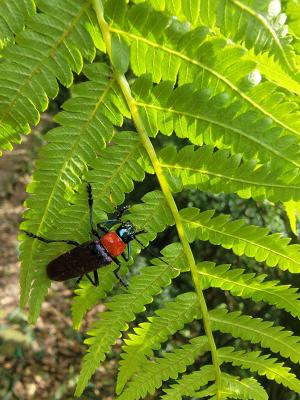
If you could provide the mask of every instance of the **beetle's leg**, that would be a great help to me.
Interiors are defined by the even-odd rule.
[[[118,271],[121,266],[121,264],[119,260],[117,258],[110,255],[104,250],[107,255],[108,258],[109,256],[109,259],[114,261],[118,266],[117,270],[115,271],[114,272],[114,273],[117,278],[121,283],[124,287],[128,287],[128,284],[119,276]],[[103,252],[101,251],[101,247],[99,243],[98,242],[94,242],[97,253],[102,257],[103,257]],[[95,281],[97,281],[97,277],[95,277]],[[88,277],[90,281],[91,281],[90,277]],[[98,272],[97,275],[98,277]],[[96,270],[95,272],[97,272]]]
[[[125,288],[128,288],[128,283],[124,280],[122,278],[118,273],[119,268],[115,271],[114,272],[114,273],[116,277]]]
[[[93,201],[92,188],[90,184],[88,182],[87,184],[88,202],[89,210],[89,214],[90,224],[92,235],[96,236],[98,239],[100,238],[97,231],[94,229],[93,224]]]
[[[101,222],[97,224],[97,225],[98,230],[100,230],[105,233],[108,233],[109,231],[109,229],[102,225],[101,226]]]
[[[91,277],[90,277],[88,273],[85,274],[85,275],[91,283],[93,286],[97,287],[99,284],[99,279],[97,282],[96,278],[94,282]]]
[[[85,274],[86,276],[92,284],[92,285],[97,287],[98,285],[99,287],[99,279],[97,270],[95,270],[94,273],[94,282],[88,274]],[[79,284],[81,281],[84,275],[82,275],[76,280],[76,284]]]
[[[65,243],[70,244],[76,246],[78,246],[81,245],[77,242],[73,240],[53,240],[44,238],[34,234],[25,230],[20,230],[20,232],[24,233],[28,236],[32,238],[34,238],[45,243]]]
[[[96,270],[94,270],[93,275],[94,273],[94,278],[95,286],[99,286],[99,280],[98,271]]]
[[[124,251],[121,255],[123,259],[127,262],[129,261],[130,257],[131,248],[130,245],[130,241],[127,245],[127,256]]]
[[[99,222],[96,227],[104,232],[108,232],[108,230],[106,231],[103,230],[108,228],[105,228],[104,224],[116,224],[121,222],[121,220],[120,220],[122,216],[127,210],[130,206],[126,205],[127,206],[123,206],[118,209],[116,209],[116,211],[114,215],[114,218]]]
[[[115,275],[122,285],[126,288],[128,288],[128,285],[126,281],[122,279],[122,277],[118,274],[119,268],[120,270],[121,265],[120,261],[116,258],[115,257],[111,257],[113,260],[118,266],[118,267],[114,272]]]

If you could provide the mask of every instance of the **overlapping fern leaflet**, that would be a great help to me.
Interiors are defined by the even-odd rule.
[[[113,124],[122,126],[123,120],[122,115],[128,115],[126,107],[118,93],[115,81],[111,76],[111,70],[104,64],[95,64],[85,69],[85,73],[89,81],[81,83],[73,88],[73,97],[65,102],[64,109],[55,119],[62,125],[53,129],[46,136],[48,142],[41,152],[36,171],[33,177],[33,181],[28,189],[32,194],[26,202],[28,209],[25,213],[27,220],[22,227],[39,235],[52,236],[59,238],[66,238],[72,231],[72,237],[80,242],[84,236],[88,240],[88,219],[82,222],[77,232],[73,230],[65,232],[60,222],[60,212],[68,206],[68,200],[73,192],[73,188],[78,185],[82,176],[87,170],[89,164],[93,161],[97,154],[113,136]],[[47,291],[50,282],[46,277],[44,267],[50,259],[65,247],[47,246],[28,239],[21,245],[21,257],[23,261],[20,280],[21,284],[21,305],[26,304],[30,292],[30,320],[34,321],[38,315],[41,302]],[[82,191],[82,196],[86,196],[85,187]],[[83,109],[82,102],[86,105]],[[69,216],[69,221],[74,219]]]
[[[160,387],[163,381],[169,380],[170,378],[177,379],[179,373],[185,372],[187,368],[191,364],[208,349],[208,344],[206,336],[201,336],[190,340],[190,343],[176,349],[172,352],[165,352],[163,357],[156,357],[143,363],[143,367],[134,377],[130,385],[122,393],[118,398],[118,400],[127,400],[132,399],[136,400],[145,397],[148,393],[153,394],[156,388]]]
[[[264,321],[259,318],[253,318],[247,315],[243,315],[239,312],[233,312],[229,313],[223,309],[217,309],[210,312],[210,321],[211,319],[213,329],[217,329],[225,333],[229,333],[234,337],[238,337],[244,340],[248,340],[254,343],[259,343],[262,347],[271,349],[275,353],[280,353],[283,357],[291,359],[294,363],[300,363],[300,346],[299,342],[300,338],[292,335],[292,332],[285,330],[280,326],[273,326],[273,323],[269,321]]]
[[[162,288],[169,285],[171,280],[180,274],[180,268],[186,268],[184,261],[182,263],[183,255],[182,250],[176,249],[172,258],[167,258],[168,263],[165,263],[160,260],[150,267],[145,267],[141,270],[139,275],[129,279],[129,287],[128,292],[114,296],[112,300],[106,304],[108,309],[107,311],[101,314],[101,318],[95,324],[88,332],[91,337],[86,339],[85,343],[89,344],[89,352],[84,356],[83,363],[76,391],[77,396],[81,395],[90,378],[97,368],[100,361],[105,360],[105,355],[118,338],[121,336],[121,332],[128,329],[128,323],[135,319],[135,314],[142,312],[145,308],[145,305],[151,303],[153,296],[161,292]],[[144,218],[150,222],[149,214],[146,214]],[[163,225],[168,224],[168,220],[160,221]],[[176,265],[175,269],[172,265]]]
[[[0,108],[0,149],[12,149],[12,143],[20,141],[20,133],[30,133],[30,126],[38,123],[41,112],[47,108],[49,98],[54,98],[58,92],[58,81],[68,88],[73,82],[73,72],[79,73],[82,69],[84,58],[91,62],[95,56],[95,46],[93,40],[98,43],[101,37],[97,31],[97,24],[93,23],[95,28],[91,37],[87,29],[94,20],[94,16],[91,12],[89,3],[83,0],[79,1],[69,0],[62,3],[40,0],[38,6],[41,12],[34,15],[27,23],[27,29],[16,36],[16,44],[7,47],[2,53],[4,57],[0,67],[0,87],[1,91]],[[9,13],[5,12],[3,16],[9,17]]]
[[[298,393],[300,392],[300,383],[294,374],[290,372],[290,368],[283,365],[283,363],[278,363],[276,359],[270,357],[270,355],[261,355],[261,353],[257,351],[250,352],[240,351],[234,351],[234,347],[228,347],[219,349],[219,356],[221,361],[230,363],[236,366],[241,366],[242,368],[257,372],[260,375],[265,375],[268,379],[273,380],[281,384]]]
[[[258,165],[254,159],[247,162],[243,161],[241,153],[231,157],[229,151],[225,150],[214,151],[213,146],[203,146],[197,149],[193,146],[186,146],[177,153],[175,145],[172,147],[164,148],[159,154],[161,165],[164,169],[167,176],[169,176],[169,183],[174,186],[174,190],[180,190],[184,187],[190,189],[198,189],[205,191],[216,193],[236,193],[243,198],[253,198],[257,200],[267,199],[274,202],[279,201],[300,200],[300,181],[297,168],[282,174],[282,170],[275,162]]]
[[[170,16],[175,15],[182,21],[188,21],[195,27],[202,25],[206,25],[218,33],[218,29],[227,37],[229,37],[236,42],[243,42],[248,49],[254,49],[257,53],[265,51],[279,60],[291,74],[297,71],[296,67],[295,54],[293,47],[290,43],[292,38],[288,35],[288,28],[286,24],[286,15],[282,13],[280,2],[276,1],[271,2],[267,0],[262,1],[240,0],[219,0],[212,2],[209,0],[196,0],[192,2],[188,2],[183,0],[171,1],[164,1],[150,0],[151,5],[157,10],[166,10]],[[134,0],[135,3],[140,3],[144,1],[141,0]]]
[[[288,245],[291,239],[287,238],[283,238],[280,234],[269,234],[268,229],[245,224],[243,220],[230,221],[230,217],[224,214],[213,218],[214,210],[210,210],[202,212],[195,208],[186,208],[181,211],[181,216],[185,226],[189,241],[202,240],[208,240],[213,244],[217,244],[227,249],[232,249],[236,255],[245,255],[249,257],[253,257],[259,262],[265,261],[268,266],[273,267],[277,266],[283,270],[288,270],[293,273],[299,273],[300,269],[299,255],[300,249],[300,245]]]
[[[24,28],[25,24],[30,16],[34,15],[36,8],[35,4],[33,0],[12,0],[8,2],[1,2],[0,7],[0,50],[7,46],[10,42],[14,41],[14,35],[18,34]]]
[[[120,393],[127,382],[141,367],[146,360],[153,355],[153,350],[158,350],[165,341],[173,334],[177,331],[183,328],[184,324],[191,322],[199,313],[196,294],[192,293],[186,293],[177,297],[174,302],[167,303],[164,309],[156,311],[156,316],[149,318],[149,322],[142,323],[138,327],[134,329],[135,334],[130,334],[123,347],[122,360],[120,361],[118,379],[116,391]]]
[[[279,285],[279,281],[266,280],[267,275],[265,274],[256,275],[253,273],[246,273],[245,269],[237,268],[232,268],[228,265],[221,265],[217,266],[211,262],[202,262],[198,264],[199,272],[203,288],[213,287],[220,288],[223,290],[228,290],[235,296],[239,296],[245,298],[250,298],[258,302],[263,301],[280,309],[286,310],[288,312],[293,316],[300,319],[300,294],[297,288],[286,285]]]
[[[210,88],[199,90],[193,84],[185,84],[173,90],[173,82],[163,82],[153,88],[149,77],[143,77],[135,81],[133,88],[139,107],[142,116],[147,129],[151,135],[156,135],[158,131],[168,136],[174,131],[179,138],[187,138],[196,145],[208,144],[222,148],[229,148],[232,153],[243,153],[245,158],[251,158],[255,156],[260,162],[267,162],[271,160],[276,164],[281,166],[280,170],[298,168],[300,163],[298,146],[299,138],[291,135],[282,136],[283,131],[275,127],[270,120],[265,118],[265,115],[254,114],[248,110],[244,113],[241,101],[234,101],[225,93],[220,93],[214,96]],[[289,113],[289,118],[296,118],[296,114]],[[295,127],[299,124],[298,120],[293,123]],[[265,92],[259,87],[255,90]],[[295,106],[291,105],[290,112]],[[267,92],[270,96],[270,87]]]
[[[256,67],[255,63],[248,60],[243,49],[234,44],[229,44],[223,40],[209,35],[207,29],[202,26],[189,30],[185,24],[181,24],[175,20],[171,20],[163,13],[154,11],[144,3],[133,8],[126,14],[124,8],[120,7],[118,18],[111,30],[125,38],[130,45],[131,55],[131,66],[136,75],[140,76],[145,73],[150,73],[154,82],[158,82],[162,79],[174,82],[178,81],[179,85],[193,82],[198,89],[209,87],[212,94],[220,94],[225,90],[240,102],[240,111],[247,110],[248,120],[256,119],[256,115],[248,114],[250,110],[265,118],[272,118],[276,127],[299,136],[299,117],[296,122],[294,116],[295,105],[293,96],[285,94],[270,82],[264,82],[259,85],[254,81],[246,79]],[[110,18],[110,10],[108,6],[108,18]],[[138,18],[142,13],[146,18]],[[272,90],[273,95],[269,96]]]
[[[206,384],[214,379],[212,368],[211,366],[205,366],[198,371],[185,375],[175,384],[170,387],[172,388],[165,389],[166,394],[161,397],[162,400],[181,400],[183,396],[195,397],[201,399],[211,395],[210,399],[216,400],[217,396],[213,396],[216,392],[216,388],[215,383],[202,390],[201,387],[205,387]],[[268,396],[267,393],[259,383],[253,378],[249,378],[241,379],[238,377],[222,373],[222,394],[223,398],[242,399],[267,400]]]

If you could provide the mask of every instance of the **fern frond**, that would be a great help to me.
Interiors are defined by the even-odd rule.
[[[281,13],[280,2],[273,2],[266,1],[260,2],[232,0],[226,1],[221,0],[218,9],[218,19],[217,23],[224,35],[231,38],[235,41],[243,41],[248,49],[253,48],[256,53],[265,52],[275,56],[280,62],[291,74],[296,73],[295,56],[294,50],[290,43],[292,38],[288,35],[288,29],[286,23],[286,15]]]
[[[247,109],[243,111],[242,103],[233,101],[224,93],[212,97],[210,89],[196,90],[195,85],[186,84],[174,89],[172,82],[164,82],[153,87],[149,76],[138,78],[133,85],[133,90],[139,110],[149,133],[154,136],[159,131],[166,135],[171,135],[173,130],[179,138],[187,138],[193,143],[201,146],[205,143],[221,148],[229,148],[231,153],[241,153],[248,159],[254,157],[262,162],[267,162],[271,160],[282,168],[289,169],[300,166],[300,157],[298,140],[295,136],[289,135],[282,136],[282,130],[275,127],[271,120],[252,112]],[[295,105],[280,102],[273,109],[273,113],[276,108],[282,117],[282,108],[289,110],[284,113],[285,123],[291,120],[297,132],[299,125],[297,115],[292,113]],[[266,98],[272,91],[267,82],[265,86],[259,85],[253,89],[254,98]],[[275,98],[277,93],[273,93]]]
[[[214,287],[220,288],[224,290],[228,290],[235,296],[240,296],[244,298],[252,298],[255,302],[263,301],[275,306],[280,309],[284,309],[292,315],[300,320],[300,294],[297,288],[292,287],[289,285],[278,285],[279,281],[265,281],[266,275],[264,274],[256,275],[253,273],[245,273],[244,269],[238,268],[230,269],[230,265],[222,265],[216,266],[215,263],[209,262],[202,262],[198,264],[199,272],[203,288]]]
[[[162,343],[166,341],[168,337],[183,328],[184,324],[193,321],[196,316],[199,315],[199,310],[197,297],[195,293],[191,292],[177,296],[173,302],[166,303],[164,308],[156,311],[154,317],[148,318],[149,322],[142,323],[136,328],[134,328],[135,334],[129,334],[129,338],[125,340],[125,344],[122,348],[123,352],[121,355],[122,359],[119,364],[119,371],[116,392],[120,393],[128,380],[137,372],[146,360],[153,355],[153,350],[158,350]]]
[[[250,0],[218,0],[213,2],[200,0],[191,2],[187,2],[183,0],[178,0],[175,2],[151,0],[148,2],[157,10],[169,12],[170,17],[175,15],[182,21],[187,21],[194,27],[204,25],[208,26],[218,34],[218,29],[227,37],[236,42],[243,42],[248,49],[254,49],[256,53],[265,52],[276,57],[290,73],[296,73],[295,58],[295,53],[291,43],[291,38],[288,34],[288,29],[286,24],[286,15],[281,12],[279,1],[271,3],[267,1],[254,2]],[[134,0],[134,3],[141,3],[141,0]]]
[[[146,3],[134,6],[126,14],[125,3],[123,7],[120,6],[117,15],[113,6],[114,2],[107,1],[106,16],[110,21],[110,32],[119,35],[130,45],[131,66],[136,76],[147,73],[151,74],[153,81],[168,80],[174,83],[178,81],[180,86],[186,83],[193,83],[197,89],[205,89],[209,87],[213,95],[220,94],[222,99],[224,90],[241,102],[241,111],[256,112],[261,118],[265,118],[264,126],[269,125],[271,118],[279,128],[299,136],[298,112],[295,116],[290,110],[295,110],[295,100],[293,96],[278,91],[276,87],[269,82],[263,82],[250,89],[244,89],[242,83],[257,66],[245,58],[245,50],[234,44],[230,44],[226,41],[207,35],[208,29],[204,27],[199,27],[191,31],[186,24],[180,24],[177,20],[170,18],[165,14],[154,10]],[[244,125],[257,118],[256,115],[249,114],[246,122],[239,121]],[[288,115],[283,114],[283,109],[288,111]],[[261,124],[257,124],[256,129],[259,129]],[[144,15],[141,20],[140,15]]]
[[[238,377],[229,375],[229,374],[222,373],[222,387],[221,398],[227,399],[228,398],[232,399],[247,400],[266,400],[269,398],[267,393],[260,384],[253,378],[249,378],[241,379]],[[208,393],[213,389],[215,389],[215,385],[212,385],[211,387],[203,391],[195,393],[197,398],[201,398]],[[217,400],[217,396],[213,396],[210,400]]]
[[[205,389],[200,389],[210,381],[214,379],[214,371],[212,365],[206,365],[198,371],[195,371],[189,374],[185,374],[173,385],[169,389],[164,389],[165,395],[161,396],[161,400],[180,400],[184,397],[187,396],[199,399],[204,397],[211,396],[216,392],[216,385],[214,384]],[[264,400],[268,399],[268,395],[261,385],[253,378],[249,378],[241,379],[238,377],[223,373],[221,374],[222,384],[222,390],[219,394],[220,398],[224,399],[228,398],[245,399]],[[218,399],[214,395],[211,399]]]
[[[259,343],[262,347],[271,349],[274,353],[280,353],[283,357],[290,358],[293,362],[300,363],[300,337],[294,336],[292,332],[286,330],[281,326],[274,326],[273,322],[265,321],[260,318],[253,318],[248,315],[242,315],[240,311],[232,312],[222,309],[216,309],[209,312],[213,330],[217,329],[224,333],[230,333],[233,337],[240,338],[251,341],[251,343]]]
[[[14,35],[15,35],[22,31],[29,18],[35,14],[36,8],[35,4],[33,0],[9,0],[11,1],[1,2],[0,7],[0,48],[1,50],[9,44],[9,43],[14,41]]]
[[[217,193],[236,193],[243,198],[253,198],[257,200],[261,200],[266,198],[272,201],[287,201],[292,198],[296,199],[300,199],[300,180],[296,169],[283,174],[281,169],[276,168],[275,163],[257,166],[255,160],[251,160],[247,162],[243,162],[240,155],[230,156],[228,151],[223,150],[215,151],[213,147],[209,146],[203,146],[197,150],[192,146],[187,146],[177,152],[175,147],[168,147],[163,149],[159,154],[161,165],[164,169],[170,184],[176,179],[176,184],[180,183],[185,187],[191,189],[198,189],[209,192]],[[181,190],[180,186],[177,190]]]
[[[277,86],[284,89],[284,90],[288,90],[292,93],[294,93],[299,96],[300,94],[300,81],[295,79],[294,75],[290,75],[281,65],[279,62],[274,60],[274,57],[270,57],[267,53],[263,53],[257,54],[251,49],[247,52],[246,58],[252,61],[257,62],[257,66],[260,73],[265,78],[269,81],[274,83]]]
[[[235,254],[240,255],[244,254],[248,257],[252,257],[259,262],[265,261],[269,267],[273,267],[277,266],[283,270],[288,270],[293,273],[300,273],[300,264],[299,259],[300,245],[289,245],[291,238],[284,238],[279,234],[273,234],[269,235],[268,229],[246,224],[243,220],[230,221],[230,217],[223,214],[213,218],[214,210],[201,212],[195,208],[182,209],[180,213],[190,242],[197,240],[208,240],[213,244],[218,244],[227,249],[232,249]]]
[[[197,357],[198,357],[209,349],[207,338],[204,335],[191,340],[189,344],[184,345],[172,352],[168,352],[164,353],[164,357],[157,357],[144,363],[143,368],[134,376],[130,385],[122,393],[118,398],[118,400],[137,400],[145,397],[148,393],[153,394],[156,388],[160,387],[162,383],[170,378],[176,379],[179,373],[186,371],[187,366],[193,364]],[[209,379],[210,375],[205,379]],[[214,375],[212,371],[210,373]]]
[[[171,385],[170,388],[163,389],[166,394],[161,396],[161,400],[181,400],[183,396],[198,397],[197,392],[201,387],[205,385],[210,381],[211,381],[215,378],[214,369],[212,365],[207,365],[202,367],[199,371],[195,371],[189,374],[184,374],[181,378],[177,380],[176,384]]]
[[[295,39],[297,40],[296,45],[296,50],[299,55],[299,49],[300,29],[300,24],[299,26],[300,18],[300,13],[299,4],[298,0],[296,1],[290,1],[290,0],[284,5],[285,7],[285,11],[288,17],[288,24],[290,32]]]
[[[118,91],[114,79],[110,78],[111,71],[105,64],[93,64],[85,69],[85,74],[91,81],[83,82],[74,88],[74,97],[66,101],[63,107],[67,110],[57,115],[56,119],[62,126],[53,129],[47,133],[46,138],[48,142],[43,148],[40,155],[41,159],[37,163],[37,169],[33,176],[33,181],[27,190],[33,192],[25,204],[30,209],[25,212],[26,220],[22,228],[42,236],[54,235],[65,228],[61,226],[60,212],[68,206],[68,201],[73,189],[79,182],[88,165],[96,157],[96,153],[105,147],[105,143],[113,136],[113,124],[123,124],[122,115],[127,115],[127,109],[121,99],[115,100],[118,95]],[[21,305],[24,306],[28,298],[30,288],[32,289],[29,315],[29,319],[34,322],[37,317],[41,302],[47,292],[49,285],[45,272],[45,265],[66,246],[48,246],[28,238],[21,246],[21,255],[22,265],[20,277],[21,289]],[[83,228],[80,234],[72,231],[72,237],[87,234]],[[82,203],[86,205],[86,191],[84,188],[85,197]],[[54,228],[55,222],[59,228]],[[82,102],[86,104],[82,109]],[[107,109],[112,111],[107,113]],[[88,226],[86,221],[86,231]]]
[[[182,250],[174,247],[173,257],[167,259],[168,264],[163,263],[161,260],[157,260],[155,264],[150,267],[146,267],[142,268],[138,276],[132,277],[129,281],[129,290],[125,293],[114,296],[110,303],[106,303],[107,311],[101,314],[101,319],[87,332],[91,337],[85,340],[85,343],[89,345],[89,352],[84,356],[80,375],[76,390],[75,395],[80,396],[89,380],[98,367],[99,363],[105,359],[105,355],[110,348],[121,335],[121,332],[128,328],[128,322],[132,321],[137,313],[141,312],[145,309],[145,305],[152,302],[153,296],[161,292],[162,288],[169,285],[171,280],[180,274],[180,267],[185,268],[184,258]],[[176,268],[172,267],[174,264]]]
[[[104,209],[108,207],[109,195],[109,190],[112,190],[113,197],[117,201],[123,202],[124,193],[131,187],[129,183],[131,179],[138,178],[140,173],[138,164],[139,148],[139,142],[135,136],[129,137],[125,132],[114,138],[115,146],[121,145],[119,157],[116,156],[112,149],[108,149],[104,152],[105,156],[99,160],[98,165],[99,169],[90,172],[87,176],[91,178],[101,172],[101,168],[105,169],[112,164],[106,162],[111,154],[111,160],[119,160],[119,166],[115,165],[116,176],[111,177],[111,171],[107,171],[107,180],[97,179],[92,187],[96,188],[94,200],[97,207]],[[167,224],[172,224],[172,220],[169,211],[166,207],[165,200],[160,191],[150,192],[142,198],[143,203],[135,205],[131,208],[131,214],[130,218],[135,221],[136,226],[147,227],[147,235],[143,235],[143,241],[145,245],[156,237],[157,233],[163,230]],[[107,267],[99,270],[101,284],[101,289],[88,285],[83,282],[82,287],[76,290],[77,295],[74,300],[72,308],[73,321],[74,327],[78,329],[87,310],[88,310],[101,299],[105,297],[107,292],[116,281],[116,279],[112,273],[113,267]],[[74,229],[73,221],[75,223],[75,229],[80,231],[84,221],[88,222],[88,210],[81,201],[70,209],[66,215],[66,222],[69,221],[70,229]],[[132,243],[132,255],[135,255],[140,246]],[[71,220],[72,216],[76,216],[78,218]],[[121,181],[127,184],[122,186]]]
[[[260,375],[265,375],[270,380],[274,380],[278,383],[283,385],[296,392],[296,393],[300,393],[300,382],[293,373],[290,372],[290,368],[285,367],[283,363],[277,363],[275,358],[270,358],[270,355],[261,355],[261,353],[257,351],[248,352],[242,351],[234,351],[234,347],[226,347],[218,350],[218,354],[221,362],[227,362],[231,363],[235,366],[240,366],[245,369],[249,369],[253,372],[256,372]]]
[[[89,4],[83,0],[78,1],[68,0],[62,3],[58,3],[53,0],[41,0],[38,4],[40,12],[30,19],[25,30],[16,39],[17,44],[10,46],[3,51],[4,58],[0,66],[0,74],[1,78],[0,85],[1,92],[0,111],[0,149],[12,149],[12,143],[21,141],[19,133],[30,133],[30,124],[38,124],[40,113],[48,107],[48,98],[54,98],[58,92],[58,79],[66,88],[73,83],[73,71],[79,73],[83,66],[83,58],[92,61],[95,56],[95,47],[92,38],[87,29],[95,19]]]

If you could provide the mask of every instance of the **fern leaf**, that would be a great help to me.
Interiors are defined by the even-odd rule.
[[[295,200],[300,198],[300,181],[297,170],[290,171],[283,175],[281,169],[276,170],[276,166],[268,164],[261,166],[257,166],[255,160],[247,162],[243,162],[240,155],[230,157],[229,152],[224,150],[214,151],[214,147],[204,146],[196,150],[193,146],[186,146],[177,153],[176,147],[167,147],[160,152],[161,167],[163,167],[171,185],[175,177],[178,186],[178,179],[184,187],[191,189],[198,189],[205,191],[216,193],[236,193],[243,198],[253,198],[257,200],[261,200],[266,198],[272,201],[287,201],[294,197]]]
[[[53,0],[41,0],[38,5],[40,12],[30,19],[26,30],[17,37],[17,44],[10,46],[3,51],[4,59],[0,66],[0,76],[5,78],[0,81],[1,92],[0,113],[0,149],[12,149],[11,142],[20,142],[20,132],[29,133],[31,124],[38,124],[40,111],[44,111],[48,105],[48,98],[53,98],[57,95],[58,89],[57,79],[65,86],[70,86],[73,80],[72,72],[80,72],[83,66],[83,58],[92,61],[95,55],[95,47],[87,28],[95,18],[89,9],[90,5],[82,0],[78,1],[68,0],[59,4]],[[55,27],[49,22],[55,20]]]
[[[180,271],[180,263],[184,268],[183,256],[182,249],[173,254],[173,259],[168,258],[168,264],[163,263],[159,260],[151,268],[147,267],[142,268],[139,275],[134,277],[129,280],[129,288],[126,293],[114,296],[111,302],[107,303],[107,311],[101,314],[101,318],[88,333],[91,337],[85,340],[85,343],[89,345],[89,352],[84,356],[80,375],[75,394],[77,396],[81,395],[90,378],[98,367],[98,364],[105,359],[105,354],[121,335],[121,332],[128,328],[128,322],[132,321],[135,315],[145,309],[145,305],[151,303],[154,295],[160,293],[163,287],[169,285],[170,281],[178,275]],[[176,264],[176,269],[171,266]]]
[[[14,35],[15,35],[22,31],[30,16],[33,16],[36,10],[35,4],[33,0],[9,0],[11,1],[1,2],[0,7],[0,49],[2,49],[8,45],[9,43],[14,41]]]
[[[284,357],[289,358],[296,363],[300,363],[300,337],[294,336],[292,332],[285,330],[280,326],[275,326],[271,321],[265,321],[260,318],[253,318],[247,315],[242,315],[241,312],[227,312],[227,310],[220,309],[216,309],[209,312],[213,330],[217,329],[224,333],[229,333],[234,337],[239,337],[252,343],[259,343],[263,347],[271,349],[274,353],[279,353]]]
[[[235,254],[240,255],[244,254],[249,257],[253,257],[259,262],[265,261],[268,266],[272,267],[277,266],[283,270],[288,270],[294,274],[300,271],[299,255],[300,245],[289,245],[290,239],[281,237],[280,234],[274,234],[268,235],[268,229],[250,225],[246,225],[243,220],[229,221],[230,216],[222,215],[213,218],[214,210],[207,211],[200,213],[198,209],[190,208],[181,210],[180,214],[183,222],[190,242],[197,240],[208,240],[214,244],[218,244],[227,249],[232,249]]]
[[[288,285],[278,285],[279,281],[264,281],[266,277],[266,274],[256,275],[253,273],[245,273],[245,270],[240,268],[230,269],[230,265],[221,265],[217,266],[211,262],[202,262],[198,264],[199,272],[203,288],[214,287],[220,288],[224,290],[228,290],[235,296],[240,296],[244,298],[252,298],[255,302],[263,301],[275,306],[280,309],[284,309],[292,315],[300,320],[300,295],[297,289]]]
[[[299,54],[299,45],[300,29],[299,25],[300,17],[299,3],[298,0],[296,1],[288,1],[285,5],[285,11],[287,15],[288,19],[288,24],[290,32],[292,35],[297,41],[297,45],[295,46],[298,54]]]
[[[60,223],[60,211],[68,206],[68,199],[72,193],[72,188],[79,183],[82,175],[87,170],[87,166],[96,156],[96,152],[100,150],[113,135],[113,124],[122,124],[123,120],[120,115],[127,115],[127,110],[120,99],[116,103],[114,99],[118,93],[116,89],[114,80],[110,78],[110,69],[103,64],[94,64],[85,69],[85,73],[91,81],[79,84],[74,90],[75,95],[64,104],[66,111],[61,112],[55,119],[63,126],[50,130],[46,136],[48,143],[41,151],[41,160],[37,162],[37,169],[33,176],[33,182],[29,187],[31,194],[25,205],[30,209],[24,214],[27,220],[21,227],[42,236],[56,235],[63,228]],[[49,280],[45,277],[45,265],[66,246],[46,246],[29,238],[21,246],[21,255],[22,265],[20,278],[21,288],[21,305],[24,306],[28,298],[29,292],[32,286],[32,301],[30,305],[29,319],[35,322],[41,305],[37,298],[42,299],[46,295],[49,284]],[[107,113],[107,109],[115,110],[115,114]],[[86,190],[83,204],[86,208]],[[82,110],[82,100],[87,105]],[[54,229],[55,221],[59,228]],[[73,238],[78,234],[72,232]]]
[[[118,400],[137,400],[145,397],[148,393],[153,394],[156,388],[160,387],[162,383],[170,378],[176,379],[178,375],[186,370],[187,366],[192,364],[195,360],[195,359],[208,350],[208,344],[206,336],[203,336],[192,339],[189,344],[184,345],[170,353],[164,353],[164,357],[157,357],[144,363],[143,368],[139,373],[135,375],[129,387],[124,390],[122,394],[118,398]],[[212,379],[210,374],[204,379]]]
[[[205,385],[210,381],[214,380],[215,376],[214,369],[212,365],[207,365],[203,367],[198,371],[195,371],[189,374],[184,374],[181,378],[177,380],[176,384],[170,386],[170,388],[164,389],[165,395],[161,396],[161,400],[181,400],[185,396],[193,397],[197,397],[197,392],[201,387]]]
[[[288,35],[288,29],[286,23],[286,15],[281,13],[280,2],[267,2],[269,1],[258,2],[233,0],[227,1],[221,0],[218,9],[218,25],[221,29],[221,32],[228,37],[230,37],[235,41],[243,40],[247,48],[252,48],[257,52],[267,52],[271,55],[274,55],[290,73],[296,72],[295,60],[295,54],[293,48],[290,43],[292,38]]]
[[[245,369],[249,369],[253,372],[256,372],[260,375],[264,375],[270,380],[274,380],[278,383],[283,385],[296,392],[296,393],[300,393],[300,382],[293,373],[290,372],[290,368],[283,366],[283,363],[276,363],[277,359],[272,358],[268,355],[261,355],[261,353],[256,351],[254,352],[236,351],[231,347],[226,347],[218,350],[219,358],[221,362],[227,362],[231,363],[235,366],[240,366]]]
[[[266,400],[269,398],[267,393],[259,383],[253,378],[249,378],[241,379],[238,377],[222,373],[222,387],[221,398],[227,399],[228,398],[233,399],[252,400]],[[195,393],[197,397],[202,398],[205,394],[210,392],[215,388],[215,384],[209,388],[203,391]],[[217,396],[213,396],[210,400],[217,400]]]
[[[236,42],[243,42],[248,49],[254,49],[256,53],[265,52],[276,57],[287,70],[291,73],[296,72],[295,61],[295,54],[293,48],[290,43],[292,38],[289,35],[286,23],[286,15],[280,11],[280,2],[273,2],[265,1],[255,2],[247,0],[220,0],[212,2],[197,0],[199,1],[188,2],[180,0],[170,2],[166,1],[149,0],[153,8],[162,11],[167,11],[171,17],[175,15],[182,21],[189,21],[194,28],[203,24],[208,26],[218,34],[218,28],[225,36],[230,38]],[[135,3],[140,3],[142,0],[134,0]]]
[[[242,153],[245,158],[250,159],[254,157],[262,162],[273,160],[278,169],[278,165],[288,170],[300,166],[298,138],[291,135],[282,136],[282,130],[272,124],[271,120],[252,112],[247,109],[243,112],[242,103],[232,101],[225,92],[212,97],[211,89],[196,90],[195,85],[186,84],[174,89],[172,82],[164,82],[152,87],[151,79],[147,76],[136,79],[133,89],[138,107],[148,131],[154,136],[159,131],[166,135],[171,135],[173,130],[179,138],[187,138],[193,143],[201,146],[205,143],[222,148],[229,148],[231,153]],[[284,114],[284,124],[293,121],[293,126],[297,132],[299,127],[297,114],[292,112],[296,105],[287,103],[282,103],[273,108],[273,115],[276,109],[282,115],[282,108],[289,109]],[[269,96],[273,90],[269,83],[264,86],[260,85],[253,89],[253,96],[257,98]],[[275,91],[272,97],[276,97]]]
[[[199,312],[197,297],[195,293],[191,292],[177,296],[173,302],[166,303],[165,308],[156,311],[154,317],[148,318],[149,322],[139,324],[139,327],[134,329],[135,334],[129,334],[129,338],[125,342],[126,345],[122,346],[123,352],[121,355],[122,359],[119,364],[119,371],[116,392],[119,394],[128,380],[136,373],[146,360],[153,355],[153,350],[157,350],[161,347],[161,343],[165,342],[170,335],[183,328],[184,324],[193,321],[195,317]]]
[[[134,6],[120,19],[114,20],[113,9],[114,1],[107,1],[106,16],[110,21],[110,32],[119,35],[130,45],[131,61],[131,66],[135,75],[140,76],[146,73],[151,74],[154,82],[158,82],[163,79],[176,83],[180,86],[186,83],[193,83],[197,89],[205,89],[209,87],[213,95],[219,94],[222,100],[225,91],[242,103],[238,106],[244,112],[248,111],[247,118],[236,121],[243,126],[257,118],[256,114],[265,119],[264,127],[274,120],[274,134],[279,135],[277,128],[299,136],[299,113],[293,112],[296,106],[294,96],[285,94],[269,82],[263,82],[250,89],[251,83],[248,78],[257,66],[245,58],[245,50],[234,44],[230,44],[226,41],[207,35],[208,29],[202,26],[190,31],[188,24],[180,24],[175,18],[171,19],[164,13],[153,10],[147,3]],[[243,88],[241,84],[245,79],[247,88]],[[259,129],[262,124],[258,123],[254,128]],[[292,136],[286,140],[293,140]],[[140,15],[144,15],[141,20]]]
[[[270,57],[267,53],[256,54],[252,49],[247,52],[246,58],[252,61],[257,62],[259,67],[259,71],[268,81],[272,82],[276,85],[300,96],[300,81],[295,79],[294,75],[289,74],[281,65],[279,62],[274,60],[274,57]]]

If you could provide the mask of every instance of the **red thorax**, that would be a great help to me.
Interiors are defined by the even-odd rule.
[[[124,251],[126,247],[126,243],[124,243],[122,239],[118,236],[116,232],[112,231],[105,234],[100,240],[100,242],[104,248],[105,248],[109,255],[116,257],[122,254]]]

